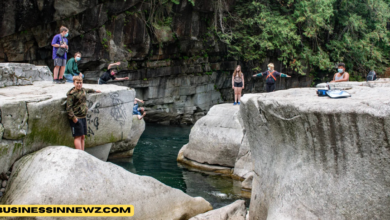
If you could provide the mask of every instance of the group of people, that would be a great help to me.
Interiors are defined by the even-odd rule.
[[[271,92],[275,91],[276,85],[277,77],[286,77],[290,78],[291,76],[279,72],[274,70],[274,64],[269,62],[268,66],[268,70],[264,72],[252,75],[256,77],[266,76],[266,92]],[[232,87],[234,91],[234,101],[233,105],[240,105],[240,99],[242,95],[242,91],[244,88],[245,81],[244,80],[244,75],[241,70],[241,66],[239,64],[233,72],[232,81]],[[332,79],[331,83],[349,81],[349,73],[345,71],[345,63],[338,63],[338,72],[334,74],[333,81]]]
[[[68,28],[61,26],[59,34],[55,35],[52,41],[54,66],[54,74],[53,81],[56,83],[65,83],[64,77],[67,82],[73,82],[74,87],[67,92],[67,111],[76,149],[84,150],[85,135],[87,134],[87,130],[86,117],[88,109],[86,102],[86,93],[100,93],[100,90],[86,89],[82,87],[84,75],[78,70],[78,62],[80,62],[82,56],[80,52],[76,52],[73,57],[67,61],[67,55],[69,48],[68,40],[69,32]],[[233,72],[232,81],[232,87],[234,91],[234,101],[233,105],[240,105],[240,102],[242,91],[245,87],[244,75],[241,70],[241,66],[239,64]],[[274,70],[274,63],[269,63],[267,71],[253,75],[253,77],[257,77],[266,76],[266,91],[271,92],[275,91],[275,85],[278,77],[292,77]],[[108,80],[124,80],[129,79],[128,77],[118,78],[116,75],[118,71],[113,67],[122,64],[119,62],[109,64],[106,72],[104,72],[98,80],[99,85],[107,84]],[[335,74],[331,82],[341,82],[349,80],[349,74],[345,70],[345,64],[341,62],[338,66],[338,73]],[[138,102],[144,103],[145,101],[135,98],[133,110],[133,115],[136,115],[140,121],[146,114],[144,107],[139,107]]]
[[[241,66],[239,65],[238,65],[233,73],[232,82],[232,87],[234,91],[234,101],[233,105],[240,105],[240,100],[242,93],[242,89],[246,88],[245,87],[244,75],[241,70]],[[292,77],[288,75],[280,73],[279,72],[274,70],[274,65],[275,64],[272,63],[268,64],[268,70],[262,73],[259,73],[252,76],[255,77],[266,76],[266,91],[269,92],[273,92],[275,89],[275,84],[277,80],[277,77]]]
[[[53,83],[58,83],[73,82],[73,76],[80,76],[83,80],[84,76],[78,69],[78,64],[81,60],[82,54],[79,52],[74,53],[74,56],[67,61],[67,57],[69,49],[69,42],[67,38],[69,35],[69,29],[61,25],[60,29],[60,33],[54,36],[51,44],[53,48],[53,52],[52,57],[54,62],[53,79]],[[109,64],[107,71],[98,79],[98,84],[106,84],[110,79],[115,80],[123,80],[130,79],[127,77],[119,78],[115,76],[117,74],[117,70],[112,67],[120,65],[120,62]]]
[[[67,93],[67,97],[66,108],[73,137],[74,137],[74,142],[75,148],[80,150],[84,150],[85,146],[85,136],[87,133],[87,123],[86,118],[88,110],[86,99],[87,93],[100,93],[100,90],[88,89],[82,87],[83,83],[83,78],[79,75],[77,76],[73,76],[72,80],[73,80],[74,87],[70,89]],[[133,110],[133,115],[137,115],[138,119],[141,120],[146,114],[144,107],[139,107],[138,102],[144,103],[144,101],[139,99],[135,98]]]
[[[74,87],[67,92],[67,101],[66,108],[73,137],[74,137],[74,144],[76,149],[84,150],[85,146],[85,136],[87,133],[87,123],[86,118],[88,110],[86,95],[88,93],[100,93],[100,90],[82,88],[84,75],[78,70],[78,62],[80,62],[82,56],[80,52],[76,52],[73,57],[68,60],[67,59],[69,48],[69,42],[67,38],[69,35],[69,29],[63,26],[60,29],[60,33],[54,36],[51,44],[53,48],[53,53],[52,57],[54,61],[53,82],[58,84],[68,82],[74,83]],[[98,85],[106,84],[110,79],[115,80],[126,80],[130,78],[126,77],[120,78],[116,76],[118,70],[114,67],[122,64],[119,62],[115,63],[109,64],[108,69],[98,80]],[[134,102],[133,113],[140,121],[146,114],[144,107],[139,107],[138,102],[144,103],[144,101],[136,98]]]

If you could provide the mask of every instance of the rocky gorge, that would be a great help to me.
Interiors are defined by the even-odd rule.
[[[86,151],[73,150],[73,138],[71,134],[67,114],[65,110],[66,92],[74,86],[68,83],[61,85],[53,84],[51,78],[35,80],[30,77],[40,75],[43,68],[28,64],[8,64],[3,66],[3,76],[19,76],[15,82],[8,77],[3,77],[1,83],[8,86],[0,90],[0,108],[1,112],[0,125],[0,205],[25,204],[132,204],[137,211],[132,218],[137,219],[152,219],[157,216],[162,219],[188,219],[212,209],[212,205],[201,197],[192,197],[179,190],[165,185],[153,178],[136,175],[114,164],[105,162],[109,155],[115,158],[130,157],[139,138],[145,129],[145,120],[140,120],[132,113],[135,94],[134,89],[112,85],[93,85],[83,84],[87,88],[92,88],[102,92],[87,94],[87,103],[89,110],[86,118],[88,127],[86,138]],[[19,74],[21,68],[28,70],[24,76]],[[11,81],[14,86],[9,86]],[[19,83],[21,79],[23,84]]]
[[[201,198],[191,197],[180,191],[166,186],[150,177],[142,177],[128,172],[114,165],[99,160],[84,152],[56,145],[72,146],[72,136],[59,135],[68,125],[64,109],[65,93],[73,86],[69,84],[57,85],[49,81],[33,81],[24,86],[9,86],[1,89],[1,165],[2,193],[1,204],[53,204],[72,203],[85,204],[93,201],[99,204],[109,198],[112,203],[131,202],[140,210],[135,219],[149,219],[158,214],[163,219],[212,219],[219,215],[223,219],[346,219],[389,218],[388,201],[389,182],[387,178],[389,170],[389,126],[390,110],[388,98],[390,83],[386,78],[371,83],[351,82],[340,84],[331,84],[331,87],[346,89],[353,97],[345,99],[333,99],[317,96],[315,88],[291,89],[269,93],[244,95],[240,107],[229,104],[214,105],[206,115],[198,120],[191,131],[189,143],[182,148],[178,156],[178,161],[195,168],[224,174],[241,180],[243,190],[251,190],[251,201],[248,215],[240,201],[214,211],[209,203]],[[131,114],[135,93],[133,89],[114,85],[87,85],[87,88],[101,89],[103,93],[88,95],[90,133],[87,139],[87,149],[93,149],[117,156],[129,156],[146,125]],[[62,198],[67,193],[60,191],[78,181],[82,184],[81,190]],[[145,213],[141,207],[145,204],[174,211],[168,214],[157,208]],[[8,74],[11,70],[15,76],[18,69],[11,65],[2,65]],[[126,194],[129,182],[133,190],[145,192],[140,194]],[[37,74],[41,74],[39,67],[21,65]],[[172,202],[166,203],[154,203],[160,199]],[[51,184],[42,185],[37,182],[43,180]],[[93,194],[97,189],[103,191],[97,196]],[[96,188],[90,188],[91,182],[98,184]]]
[[[277,89],[311,86],[312,77],[296,74],[278,61],[276,52],[260,63],[244,62],[228,56],[227,47],[211,30],[216,20],[214,12],[219,8],[213,3],[205,0],[197,1],[193,6],[189,0],[175,1],[154,5],[150,2],[138,0],[108,0],[104,1],[92,0],[48,1],[29,0],[24,2],[12,1],[3,2],[0,11],[0,62],[24,62],[39,65],[46,65],[53,69],[51,40],[62,24],[70,29],[69,43],[71,56],[78,51],[82,53],[82,59],[79,64],[79,68],[85,75],[86,83],[96,83],[98,78],[107,68],[108,64],[117,61],[121,61],[119,77],[128,76],[128,81],[114,82],[115,84],[134,88],[138,98],[144,99],[148,113],[145,120],[167,124],[192,124],[206,113],[213,105],[232,100],[231,77],[233,69],[240,63],[243,67],[247,83],[243,93],[264,92],[264,79],[251,79],[253,66],[260,66],[264,71],[268,62],[273,62],[279,71],[294,75],[291,79],[279,79]],[[225,12],[233,9],[235,1],[225,1]],[[161,22],[153,22],[158,15]]]
[[[212,107],[207,115],[196,122],[191,132],[189,143],[182,148],[178,156],[178,161],[202,171],[221,173],[241,178],[243,188],[251,190],[251,200],[248,219],[389,219],[389,181],[388,176],[390,169],[389,134],[390,104],[388,97],[390,84],[388,79],[382,79],[372,82],[358,82],[330,83],[331,88],[346,89],[353,97],[345,99],[335,99],[317,96],[314,88],[292,89],[270,93],[244,95],[240,108],[230,104],[216,105]],[[317,88],[324,88],[325,84],[318,84]]]
[[[244,93],[264,92],[264,80],[250,78],[253,63],[241,61],[228,56],[226,46],[208,29],[214,21],[215,5],[208,1],[167,3],[159,7],[168,8],[162,23],[150,25],[147,21],[153,9],[150,4],[141,1],[89,0],[51,1],[28,0],[3,2],[0,15],[0,62],[0,69],[0,188],[1,204],[133,204],[136,209],[135,219],[152,219],[156,216],[167,219],[389,219],[390,122],[389,79],[381,79],[374,82],[351,82],[331,84],[332,88],[347,90],[353,96],[345,99],[333,99],[317,96],[315,88],[296,88],[312,85],[312,79],[308,76],[293,75],[292,79],[278,79],[277,89],[289,89],[265,94],[245,94],[239,107],[221,103],[232,100],[231,74],[236,65],[242,64],[247,82]],[[186,166],[209,172],[215,172],[241,180],[241,189],[252,192],[248,216],[243,201],[238,201],[226,207],[211,211],[211,204],[200,197],[191,197],[152,178],[133,174],[104,160],[131,156],[139,138],[145,129],[145,122],[131,115],[134,97],[144,99],[148,113],[146,120],[166,124],[194,124],[189,141],[179,152],[177,160]],[[101,94],[89,94],[88,135],[86,153],[68,148],[73,145],[66,116],[64,105],[66,92],[72,85],[55,85],[50,82],[52,65],[50,40],[62,24],[70,28],[70,54],[79,51],[84,55],[79,67],[85,75],[86,87],[103,90]],[[128,76],[130,80],[112,82],[108,85],[100,86],[95,84],[100,74],[114,61],[121,61],[119,77]],[[286,68],[270,54],[269,58],[255,65],[265,69],[267,62],[274,62],[278,70],[291,74],[292,70]],[[225,9],[230,11],[235,1],[228,1]],[[326,84],[319,84],[316,88],[325,88]],[[34,64],[19,64],[14,62],[26,62]]]

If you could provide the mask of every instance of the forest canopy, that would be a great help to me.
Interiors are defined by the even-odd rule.
[[[221,40],[228,44],[230,54],[246,61],[256,60],[263,61],[269,51],[277,51],[278,59],[290,69],[297,73],[323,71],[334,71],[335,65],[339,62],[345,62],[348,72],[363,76],[370,70],[374,69],[379,73],[384,72],[388,64],[389,54],[389,37],[388,24],[390,16],[389,0],[236,0],[234,10],[219,14],[217,33]]]

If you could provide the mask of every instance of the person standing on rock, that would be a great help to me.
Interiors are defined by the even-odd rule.
[[[73,77],[76,76],[80,76],[80,77],[84,78],[84,76],[78,69],[78,67],[77,62],[81,60],[81,54],[80,52],[76,52],[73,58],[72,58],[68,61],[66,65],[65,72],[64,76],[67,82],[69,82],[73,83]]]
[[[338,66],[338,73],[335,73],[334,76],[333,81],[332,79],[331,83],[340,82],[344,82],[349,81],[349,73],[347,72],[345,72],[345,64],[343,63],[339,63]]]
[[[128,80],[129,78],[130,77],[117,78],[115,75],[117,74],[117,70],[116,69],[112,69],[112,67],[116,65],[120,65],[122,63],[119,62],[110,64],[109,63],[108,70],[99,78],[98,83],[99,85],[106,84],[110,79],[115,80]]]
[[[264,76],[266,76],[266,91],[268,92],[272,92],[275,90],[276,86],[275,86],[277,78],[278,77],[292,77],[286,74],[280,73],[274,70],[274,65],[273,63],[269,63],[268,65],[268,69],[266,72],[253,75],[253,77]]]
[[[242,90],[243,88],[244,90],[244,75],[241,71],[241,67],[242,66],[238,65],[235,70],[232,77],[232,87],[234,91],[235,97],[234,101],[235,100],[233,105],[237,105],[236,104],[240,105],[240,101]]]
[[[63,75],[64,75],[67,57],[67,53],[69,49],[67,36],[69,35],[69,31],[66,27],[62,26],[61,26],[60,30],[60,34],[55,35],[53,39],[51,44],[53,48],[53,52],[52,57],[54,61],[54,68],[53,75],[54,73],[53,82],[58,83],[65,83],[63,80]]]
[[[140,120],[146,115],[146,111],[145,111],[144,107],[139,107],[138,102],[144,103],[144,101],[139,99],[135,98],[134,102],[133,111],[133,115],[137,115],[139,120]],[[142,113],[142,115],[140,111],[144,112]]]
[[[74,87],[67,92],[67,102],[66,107],[74,141],[75,148],[80,150],[84,150],[85,144],[85,136],[87,133],[86,114],[87,116],[88,109],[86,101],[86,93],[98,93],[102,92],[98,90],[88,89],[82,88],[83,81],[82,77],[78,76],[74,76],[73,81]]]

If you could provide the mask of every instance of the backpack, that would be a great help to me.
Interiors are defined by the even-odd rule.
[[[63,48],[59,47],[57,50],[56,55],[61,57],[64,56],[65,53],[67,52],[65,48]],[[61,35],[60,45],[63,45],[61,44],[65,43]]]
[[[376,80],[377,77],[376,76],[375,70],[374,72],[373,70],[369,72],[366,79],[368,81],[372,81]]]
[[[275,71],[271,72],[267,72],[269,73],[266,78],[266,83],[269,84],[274,84],[276,82],[276,78],[277,77],[273,76],[273,74]]]

